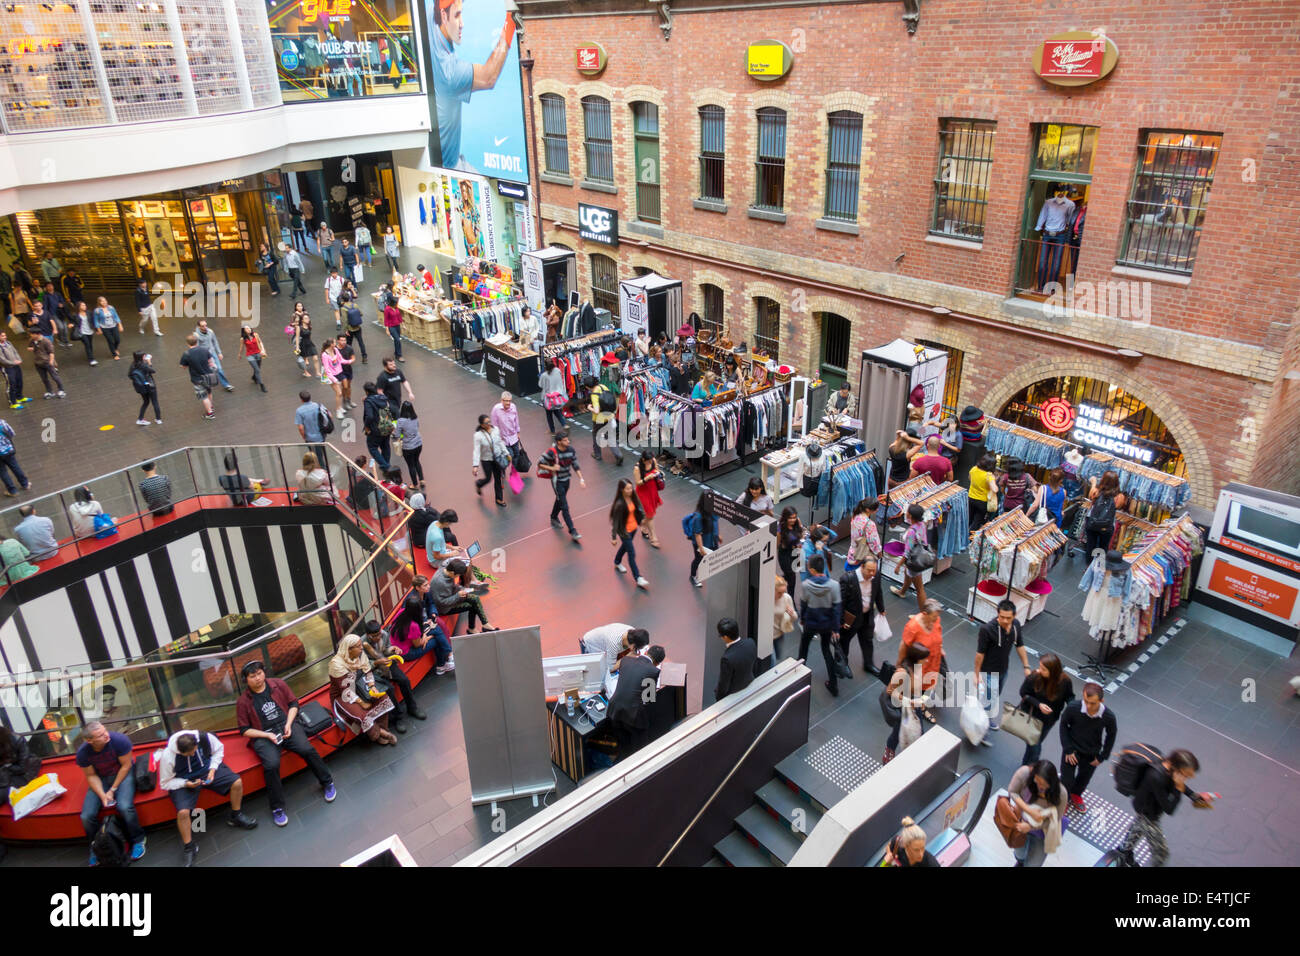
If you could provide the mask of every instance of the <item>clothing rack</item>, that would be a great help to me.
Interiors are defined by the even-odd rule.
[[[879,491],[876,470],[881,467],[875,450],[868,450],[833,465],[825,471],[819,482],[818,503],[823,495],[823,484],[827,493],[828,521],[837,525],[862,499],[878,497]],[[837,491],[842,486],[849,484],[842,499],[837,501]],[[846,482],[851,472],[856,481]]]
[[[886,496],[887,511],[885,517],[886,521],[905,512],[907,507],[918,498],[933,491],[936,486],[929,474],[923,474],[891,486],[888,490]],[[898,510],[891,513],[890,509],[894,507]]]
[[[967,490],[954,482],[946,482],[911,502],[923,508],[939,522],[939,530],[935,553],[937,562],[965,550],[968,538],[969,516],[969,500]]]
[[[1017,540],[1013,546],[1011,563],[1008,571],[1006,584],[1009,590],[1014,587],[1015,571],[1022,548],[1033,546],[1042,547],[1050,544],[1049,552],[1054,552],[1068,546],[1069,540],[1054,521],[1050,521]],[[1049,568],[1041,571],[1034,580],[1041,578]]]
[[[983,568],[986,549],[990,545],[998,552],[1013,540],[1034,530],[1033,523],[1022,510],[1016,509],[1005,513],[989,521],[971,533],[969,550],[975,553],[974,566],[976,574],[976,585],[971,589],[967,612],[969,617],[974,618],[975,597],[978,585],[983,578]],[[976,540],[979,546],[976,551]]]
[[[985,429],[985,449],[1000,455],[1017,457],[1029,464],[1051,468],[1061,466],[1066,451],[1075,446],[1066,440],[1041,433],[995,418],[987,418]]]
[[[618,329],[609,329],[559,340],[542,345],[541,353],[543,358],[559,358],[572,352],[607,344],[617,341],[621,334]]]
[[[1128,497],[1159,506],[1168,512],[1185,504],[1191,494],[1190,484],[1186,478],[1176,476],[1100,452],[1095,452],[1085,457],[1080,467],[1080,477],[1084,479],[1099,477],[1107,470],[1115,470],[1120,484],[1120,490]]]

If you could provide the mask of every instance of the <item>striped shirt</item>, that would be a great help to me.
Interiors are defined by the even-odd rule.
[[[539,463],[549,466],[558,465],[558,469],[554,474],[554,480],[566,483],[570,481],[572,471],[581,471],[577,461],[578,455],[571,443],[569,448],[564,451],[559,451],[553,447],[541,456]]]

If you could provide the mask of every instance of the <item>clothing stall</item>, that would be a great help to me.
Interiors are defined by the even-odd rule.
[[[888,446],[894,441],[897,431],[905,427],[910,396],[919,388],[923,391],[926,419],[942,417],[944,387],[949,356],[942,350],[917,345],[900,338],[879,348],[863,351],[857,416],[863,423],[862,437],[867,448],[876,450],[882,461],[886,459]]]
[[[635,338],[638,331],[645,329],[651,342],[657,341],[661,333],[671,339],[683,322],[682,281],[669,279],[652,273],[644,276],[620,281],[619,288],[621,321],[623,332]]]
[[[708,405],[664,391],[647,398],[644,411],[658,426],[659,448],[701,463],[701,477],[711,477],[722,469],[741,465],[745,455],[762,448],[773,441],[784,439],[785,417],[788,405],[786,386],[775,386],[763,391]]]
[[[549,342],[542,346],[540,356],[543,363],[553,359],[563,376],[567,395],[571,397],[578,394],[583,379],[589,375],[599,378],[601,371],[601,359],[618,340],[621,334],[616,329],[606,329]]]
[[[1017,619],[1027,622],[1042,613],[1053,588],[1045,577],[1065,554],[1070,539],[1052,521],[1037,525],[1020,509],[1008,512],[986,523],[970,535],[969,551],[977,576],[977,583],[968,590],[967,612],[974,620],[987,621],[996,617],[998,603],[1007,598],[1015,605]]]
[[[570,292],[577,289],[577,275],[576,252],[553,246],[521,254],[522,293],[530,308],[540,316],[554,303],[562,311],[569,307]]]

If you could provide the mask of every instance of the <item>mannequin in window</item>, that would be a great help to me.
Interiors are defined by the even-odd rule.
[[[1076,204],[1076,209],[1069,225],[1069,237],[1068,241],[1070,258],[1069,269],[1069,275],[1075,275],[1087,210],[1087,202],[1082,193],[1076,191],[1070,196],[1070,200]]]
[[[1045,290],[1047,285],[1058,280],[1064,250],[1069,238],[1069,228],[1076,206],[1067,196],[1066,187],[1061,184],[1052,184],[1049,188],[1049,197],[1044,203],[1040,211],[1035,228],[1041,239],[1038,261],[1037,287],[1039,291]]]

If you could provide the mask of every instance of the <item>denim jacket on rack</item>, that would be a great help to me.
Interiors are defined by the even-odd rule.
[[[1105,566],[1105,555],[1099,555],[1092,562],[1084,573],[1078,587],[1079,590],[1100,591],[1104,582],[1108,585],[1107,597],[1121,597],[1127,603],[1132,587],[1132,575],[1128,572],[1109,572],[1109,578]]]
[[[1027,464],[1038,465],[1049,468],[1058,467],[1063,460],[1064,450],[1062,446],[1046,441],[1037,441],[1022,435],[1012,433],[1008,429],[999,427],[997,423],[990,421],[986,427],[985,440],[985,449],[998,454],[1019,458]]]

